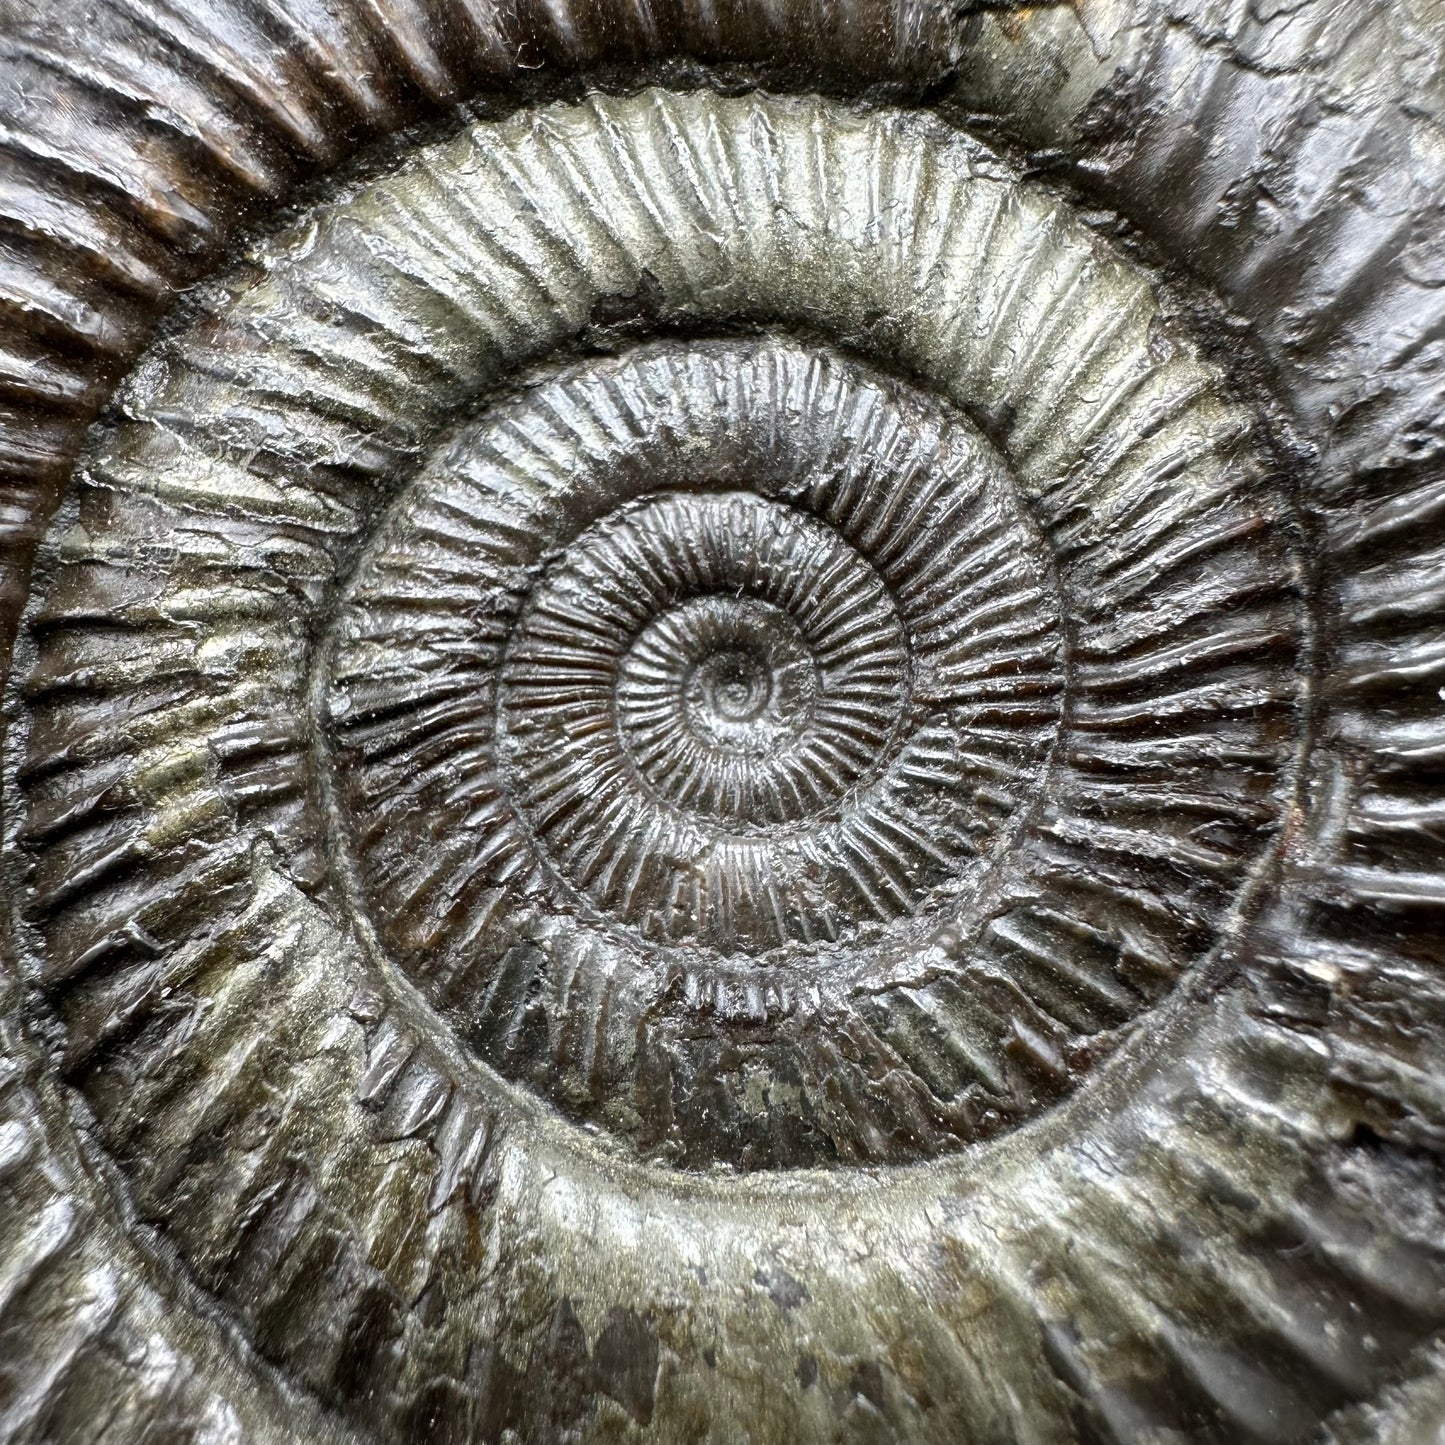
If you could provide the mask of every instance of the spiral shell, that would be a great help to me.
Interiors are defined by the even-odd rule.
[[[3,767],[7,918],[0,1065],[0,1437],[19,1440],[388,1440],[1411,1441],[1444,1420],[1439,816],[1440,157],[1429,138],[1442,24],[1429,6],[1083,0],[1071,6],[596,6],[115,4],[94,20],[14,12],[1,59],[11,413],[0,416],[12,624]]]

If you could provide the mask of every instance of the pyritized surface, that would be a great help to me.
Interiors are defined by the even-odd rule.
[[[440,143],[271,243],[263,269],[140,374],[125,420],[103,438],[37,628],[28,834],[36,840],[34,917],[56,978],[126,957],[133,924],[209,929],[219,889],[243,889],[254,839],[264,837],[303,879],[323,879],[327,829],[359,862],[342,873],[354,923],[423,983],[470,1053],[655,1158],[735,1168],[926,1158],[1010,1126],[1064,1094],[1217,941],[1271,843],[1296,746],[1299,628],[1288,542],[1242,412],[1185,336],[1164,322],[1146,279],[975,143],[920,117],[853,114],[822,102],[651,93],[555,109]],[[836,544],[860,587],[876,574],[909,656],[877,775],[772,841],[703,824],[600,765],[613,723],[538,745],[551,705],[518,720],[538,611],[611,514],[652,497],[695,510],[714,485]],[[592,327],[621,296],[662,322],[803,321],[920,379],[903,389],[782,343],[668,346],[564,375],[446,437],[459,408],[524,364]],[[63,743],[136,679],[162,689],[139,732],[107,710],[108,756],[152,758],[145,795],[116,816],[73,808],[97,779]],[[308,783],[327,666],[307,644],[326,624],[338,574],[356,568],[329,705],[341,746],[340,812],[318,819]],[[91,637],[94,586],[117,566],[136,602]],[[565,753],[576,810],[548,813],[537,791]],[[155,555],[156,507],[197,540],[181,554]],[[617,831],[651,819],[669,831],[657,850]],[[887,208],[872,201],[885,172],[895,188]],[[491,695],[506,747],[493,758]]]
[[[1072,183],[1096,187],[1228,289],[1268,349],[1196,347],[1243,325],[1189,290],[1166,293],[1109,238],[1124,231],[932,118],[811,101],[652,93],[546,108],[427,144],[380,181],[352,181],[194,300],[109,413],[41,559],[12,695],[7,790],[27,1072],[0,1085],[49,1130],[0,1132],[0,1346],[32,1362],[0,1421],[21,1440],[155,1434],[183,1399],[182,1438],[307,1437],[553,1441],[634,1431],[776,1439],[1305,1441],[1334,1406],[1373,1399],[1443,1320],[1435,954],[1438,650],[1423,631],[1433,600],[1431,254],[1423,236],[1425,148],[1397,148],[1428,104],[1417,97],[1345,145],[1326,7],[1250,7],[1251,26],[1294,34],[1309,64],[1199,4],[1099,5],[968,17],[967,100],[1029,124]],[[257,187],[332,143],[331,105],[404,112],[390,63],[329,65],[276,42],[310,23],[270,2],[197,12],[237,19],[225,43],[145,110],[114,173],[164,181],[10,312],[32,346],[74,342],[55,368],[11,362],[78,417],[100,392],[93,355],[126,356],[194,239],[175,207],[217,212],[207,166]],[[846,728],[824,710],[850,657],[799,596],[736,566],[776,533],[791,560],[836,556],[872,640]],[[776,461],[800,427],[833,438],[818,476],[856,475],[878,526],[865,536],[828,491],[787,493]],[[748,458],[664,422],[684,371],[715,385],[699,412],[760,421]],[[617,539],[666,557],[695,533],[746,540],[688,562],[683,596],[604,563]],[[959,561],[959,616],[909,600],[895,535]],[[956,453],[995,532],[968,530],[917,473]],[[523,531],[507,543],[446,504],[531,490],[574,509],[506,511]],[[938,856],[844,830],[923,807]],[[466,46],[429,46],[421,25],[386,32],[430,86]],[[2,416],[12,469],[79,444]],[[915,792],[897,770],[930,724],[941,742],[935,786]],[[1261,447],[1256,413],[1289,432],[1284,398],[1321,449]],[[665,828],[680,862],[606,826],[606,809]],[[167,9],[160,43],[116,56],[140,75],[195,23]],[[905,10],[838,48],[923,42]],[[5,285],[70,234],[47,209]],[[83,171],[65,217],[91,216],[115,178]],[[929,679],[918,635],[982,670]],[[819,902],[801,884],[808,856],[849,875]],[[561,704],[548,672],[569,657],[595,676]],[[92,88],[63,50],[6,52]],[[779,910],[716,906],[784,876]],[[1303,568],[1294,497],[1325,513]],[[638,6],[618,34],[673,44]],[[768,11],[787,36],[818,16],[788,3]],[[698,864],[768,848],[766,871]],[[222,120],[164,128],[199,97]],[[557,44],[593,44],[553,6]],[[496,456],[511,456],[507,489],[481,480]],[[593,461],[607,493],[578,506]],[[1108,36],[1115,7],[1150,19]],[[1305,623],[1335,609],[1319,651]],[[111,1413],[102,1380],[130,1381]]]
[[[1050,556],[998,456],[959,412],[826,353],[771,341],[656,347],[569,371],[450,439],[394,511],[359,571],[337,630],[330,695],[346,829],[358,846],[362,899],[386,942],[486,1060],[571,1108],[695,1164],[742,1160],[795,1164],[866,1154],[872,1117],[827,1106],[828,1050],[852,1000],[910,972],[909,945],[942,927],[961,929],[982,877],[1031,804],[1057,736],[1063,696],[1060,608]],[[672,1075],[664,1124],[648,1104],[659,1066]],[[743,1123],[719,1132],[709,1120],[720,1101]]]

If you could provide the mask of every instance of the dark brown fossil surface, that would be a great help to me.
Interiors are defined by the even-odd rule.
[[[1071,1445],[1429,1445],[1445,1437],[1445,14],[1439,0],[1086,0],[1039,5],[853,0],[0,0],[0,627],[5,661],[0,979],[0,1441],[119,1445],[368,1442]]]

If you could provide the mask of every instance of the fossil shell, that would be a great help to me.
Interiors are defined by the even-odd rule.
[[[0,983],[0,1438],[22,1441],[466,1441],[1409,1442],[1445,1429],[1445,1285],[1440,648],[1445,156],[1438,141],[1445,14],[1431,3],[1097,0],[1047,7],[858,3],[586,4],[110,0],[101,10],[0,8],[6,504],[5,968]]]

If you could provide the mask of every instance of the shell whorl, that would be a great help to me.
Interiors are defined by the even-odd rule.
[[[1346,1441],[1430,1418],[1432,1341],[1445,1323],[1436,957],[1435,526],[1429,319],[1401,330],[1381,257],[1430,282],[1421,226],[1436,171],[1385,135],[1339,170],[1416,168],[1395,229],[1364,241],[1325,219],[1264,227],[1257,208],[1309,191],[1282,131],[1256,166],[1192,152],[1189,115],[1242,144],[1250,104],[1301,107],[1294,31],[1242,28],[1221,60],[1209,16],[1109,27],[1119,3],[947,17],[930,6],[606,11],[422,6],[379,27],[338,9],[322,35],[281,5],[237,6],[228,29],[127,2],[100,25],[128,36],[107,65],[66,61],[23,26],[1,66],[39,67],[125,114],[139,74],[185,80],[147,120],[167,136],[40,212],[19,277],[53,273],[49,326],[86,324],[107,360],[53,393],[48,431],[15,508],[12,580],[26,600],[10,682],[4,779],[16,1028],[0,1174],[14,1198],[0,1287],[30,1351],[0,1435],[75,1438],[106,1404],[105,1438],[445,1440],[716,1439]],[[555,72],[606,73],[603,90],[521,94],[399,138],[261,232],[187,300],[80,437],[173,287],[216,266],[236,217],[443,101],[515,82],[535,51]],[[1213,164],[1270,178],[1221,231]],[[114,218],[94,198],[136,163],[168,175]],[[94,259],[90,312],[59,302],[75,246]],[[218,121],[171,155],[186,107]],[[768,66],[719,76],[663,54]],[[1280,236],[1320,258],[1288,276]],[[258,62],[275,26],[306,41]],[[917,101],[951,75],[963,105]],[[1020,162],[1043,147],[1057,187]]]

